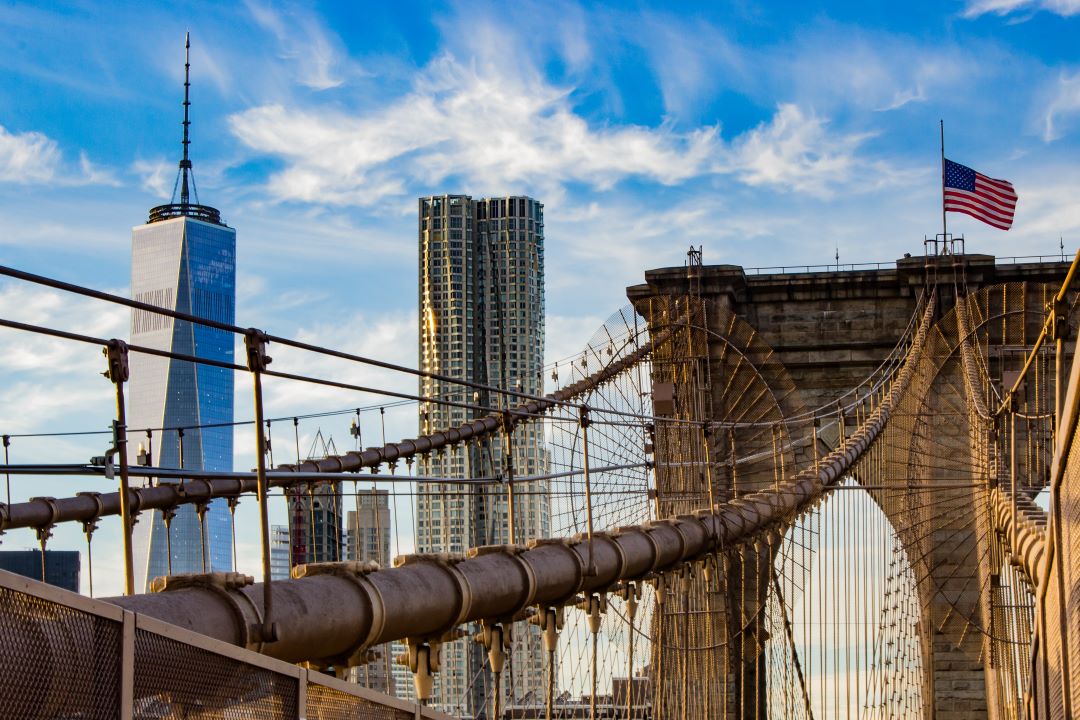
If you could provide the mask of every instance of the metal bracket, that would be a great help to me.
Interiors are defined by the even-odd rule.
[[[259,611],[247,594],[238,591],[254,583],[253,577],[237,572],[214,572],[210,573],[174,575],[154,578],[150,584],[150,591],[155,593],[191,589],[204,589],[223,598],[238,621],[238,627],[242,628],[240,642],[246,649],[262,652],[263,643],[274,642],[279,638],[277,624],[273,623],[268,627],[263,623]],[[251,623],[240,602],[241,597],[246,602],[256,622]]]
[[[452,630],[462,623],[472,605],[472,590],[468,580],[462,572],[455,566],[466,559],[464,555],[448,553],[423,553],[395,557],[394,567],[402,567],[413,564],[422,563],[433,565],[442,569],[456,585],[458,597],[458,604],[454,619],[448,626]]]
[[[343,660],[345,666],[350,667],[366,664],[371,661],[372,646],[381,635],[385,626],[385,604],[381,594],[376,586],[366,579],[366,575],[380,570],[379,564],[373,561],[344,561],[338,562],[311,563],[295,566],[290,573],[294,579],[301,579],[327,575],[345,578],[352,581],[364,595],[367,600],[371,613],[371,621],[368,634]],[[342,663],[332,662],[336,666]]]
[[[308,563],[294,566],[291,571],[291,578],[298,579],[323,575],[331,575],[343,577],[349,576],[364,575],[380,570],[381,566],[376,561],[343,561],[337,562]]]
[[[245,333],[245,344],[247,359],[247,366],[250,371],[255,372],[264,372],[273,359],[266,353],[266,347],[268,343],[267,335],[263,331],[253,328],[249,328]]]
[[[1052,308],[1053,315],[1052,336],[1052,340],[1067,340],[1071,333],[1071,328],[1068,321],[1068,303],[1063,300],[1059,300],[1055,299]]]
[[[213,573],[186,574],[158,577],[151,581],[150,586],[151,592],[165,592],[191,588],[209,588],[225,590],[236,590],[254,584],[254,577],[238,572],[211,572]]]
[[[42,525],[34,528],[38,542],[43,545],[52,535],[52,530],[58,517],[59,513],[56,503],[56,499],[53,497],[40,496],[42,497],[31,497],[30,502],[41,502],[47,505],[50,511],[50,520]]]
[[[558,641],[558,634],[564,625],[564,609],[561,605],[557,607],[538,607],[538,612],[529,618],[528,622],[539,627],[542,633],[544,648],[548,653],[557,651]]]
[[[129,378],[128,346],[124,341],[117,339],[111,339],[103,349],[103,353],[107,359],[107,369],[105,376],[114,383],[126,382]]]
[[[96,511],[92,517],[82,521],[83,531],[87,535],[88,539],[98,527],[98,521],[104,508],[99,492],[92,491],[85,491],[76,493],[76,497],[87,497],[94,501],[96,507]]]
[[[519,615],[533,603],[538,585],[532,566],[520,557],[527,550],[527,546],[506,544],[508,545],[492,545],[470,548],[467,553],[468,558],[473,558],[496,554],[505,556],[514,561],[521,573],[527,587],[525,598],[519,610],[510,617],[503,619],[511,623],[518,619]]]
[[[607,599],[605,594],[592,593],[576,606],[587,613],[590,632],[595,635],[599,632],[602,618],[607,608]]]

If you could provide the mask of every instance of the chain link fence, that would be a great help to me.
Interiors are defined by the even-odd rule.
[[[366,720],[453,720],[446,714],[202,636],[196,633],[4,571],[0,571],[0,720],[116,720],[198,719],[203,720],[336,720],[344,718]]]

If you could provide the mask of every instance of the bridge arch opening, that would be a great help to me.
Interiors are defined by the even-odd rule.
[[[923,718],[926,699],[923,690],[925,638],[916,578],[903,541],[873,495],[852,478],[846,478],[788,526],[773,551],[769,592],[761,614],[768,640],[765,647],[769,717],[890,718]]]

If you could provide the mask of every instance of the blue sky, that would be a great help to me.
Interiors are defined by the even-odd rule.
[[[548,357],[566,357],[580,348],[600,323],[625,303],[624,287],[641,281],[646,268],[683,264],[687,245],[704,245],[704,262],[760,266],[841,262],[892,261],[940,228],[939,118],[945,119],[948,157],[1014,183],[1020,198],[1014,227],[1007,234],[956,214],[949,228],[966,235],[968,251],[1006,255],[1056,254],[1061,237],[1069,254],[1080,241],[1080,4],[1077,0],[981,0],[896,3],[738,2],[711,4],[530,2],[505,3],[3,3],[0,13],[0,263],[126,294],[131,228],[171,195],[179,156],[184,30],[192,31],[192,150],[200,199],[219,208],[238,233],[238,322],[414,366],[416,354],[416,197],[429,193],[530,194],[546,203]],[[0,334],[0,427],[8,433],[105,427],[111,410],[97,352],[6,333]],[[0,284],[0,315],[108,336],[126,335],[126,313],[6,282]],[[283,386],[270,388],[270,413],[286,414],[352,406],[357,399]],[[410,388],[413,382],[279,353],[283,366]],[[87,446],[74,441],[15,446],[29,459],[84,460]],[[414,432],[416,416],[405,410],[390,418],[389,438]],[[21,482],[16,494],[63,494]],[[251,466],[250,452],[239,449],[238,467]],[[341,444],[344,421],[328,429]],[[242,395],[236,416],[251,414]]]

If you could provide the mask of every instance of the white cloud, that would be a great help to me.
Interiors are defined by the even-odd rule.
[[[1022,11],[1045,11],[1067,17],[1080,13],[1080,0],[969,0],[963,14],[965,17],[972,18],[987,14],[994,14],[1003,16]]]
[[[0,370],[9,381],[0,391],[0,425],[6,433],[51,432],[107,428],[115,410],[113,385],[100,374],[106,369],[100,346],[55,338],[20,330],[4,329],[0,331]],[[21,322],[75,332],[104,339],[127,337],[128,309],[14,281],[5,281],[0,287],[0,316]],[[66,448],[53,443],[43,450],[53,458],[73,459],[61,451]],[[35,452],[39,447],[24,439],[19,441],[19,452]],[[30,462],[32,457],[23,454],[23,461]],[[75,455],[79,462],[86,457]]]
[[[141,187],[158,198],[170,199],[176,175],[176,165],[161,159],[157,160],[148,160],[138,159],[131,166],[132,172],[139,176]]]
[[[62,158],[62,154],[56,141],[39,132],[30,131],[21,133],[11,133],[0,125],[0,181],[12,182],[25,184],[50,182],[58,173]]]
[[[658,79],[666,112],[675,116],[693,116],[700,105],[709,101],[721,85],[742,85],[747,79],[744,49],[731,42],[723,32],[708,23],[646,14],[634,34],[644,41],[641,46],[650,56],[652,69]]]
[[[791,104],[780,105],[771,122],[763,123],[736,139],[732,146],[731,167],[743,182],[752,186],[769,185],[782,187],[817,196],[830,196],[833,187],[859,181],[858,186],[870,190],[884,182],[900,181],[905,177],[904,173],[886,169],[881,162],[856,158],[857,147],[872,135],[860,134],[831,136],[827,131],[826,121]]]
[[[93,164],[85,152],[80,152],[78,170],[66,166],[60,146],[55,140],[40,132],[32,131],[12,134],[0,124],[0,182],[9,182],[21,184],[94,185],[120,186],[113,172]]]
[[[74,332],[104,339],[127,336],[129,312],[126,308],[9,280],[0,286],[0,316],[21,322]],[[0,340],[0,370],[11,373],[26,372],[53,375],[82,375],[91,379],[105,369],[100,348],[74,341],[54,338],[25,331],[5,330]],[[116,294],[125,295],[126,291],[120,290]]]
[[[989,73],[987,65],[972,59],[977,56],[996,58],[999,53],[994,48],[980,47],[976,49],[944,43],[931,45],[900,35],[879,33],[856,27],[825,25],[802,34],[792,48],[782,52],[767,49],[757,64],[764,68],[764,89],[781,93],[799,104],[838,113],[862,110],[893,111],[916,103],[948,101],[971,91],[971,86]]]
[[[83,181],[89,185],[103,185],[115,187],[122,185],[112,170],[98,166],[91,162],[89,158],[85,152],[80,152],[79,165]]]
[[[282,58],[294,64],[298,82],[314,90],[326,90],[342,85],[347,72],[355,69],[339,49],[340,40],[313,15],[291,8],[281,12],[269,6],[251,0],[245,4],[257,24],[275,36],[279,44]]]
[[[333,321],[323,321],[297,330],[289,336],[295,339],[344,352],[410,367],[415,365],[417,354],[416,317],[411,313],[390,313],[374,317],[356,314]],[[274,361],[270,369],[369,387],[409,393],[416,393],[417,382],[414,376],[282,346],[275,346],[269,349]],[[371,404],[379,401],[379,397],[354,391],[269,378],[266,382],[267,415]],[[244,397],[243,391],[238,391],[238,396]]]
[[[1046,254],[1051,244],[1056,247],[1058,238],[1063,236],[1066,252],[1074,253],[1080,237],[1080,208],[1075,201],[1080,191],[1080,177],[1073,168],[1061,168],[1054,172],[1022,175],[1017,178],[1020,198],[1017,205],[1017,220],[1010,232],[995,234],[1003,246],[997,250],[999,254],[1018,255],[1041,253]],[[1017,234],[1029,241],[1017,246]],[[1053,178],[1053,182],[1047,183],[1046,178]]]
[[[716,125],[681,131],[666,123],[656,127],[608,124],[593,128],[571,105],[569,88],[559,88],[530,73],[505,73],[494,67],[468,66],[445,54],[421,73],[412,92],[379,111],[358,117],[345,113],[268,104],[230,116],[231,131],[250,149],[285,160],[286,167],[269,178],[269,190],[275,198],[315,203],[368,205],[415,188],[428,188],[455,177],[473,189],[543,188],[551,198],[565,183],[580,182],[605,191],[631,176],[671,186],[708,174],[732,172],[747,182],[819,192],[827,185],[842,180],[840,170],[850,164],[850,157],[865,135],[831,137],[823,120],[791,106],[781,106],[771,123],[726,146]]]
[[[899,109],[909,104],[917,102],[925,102],[927,98],[924,89],[921,84],[917,84],[912,88],[895,90],[892,98],[889,102],[876,110],[881,112]]]
[[[1062,74],[1059,78],[1053,92],[1054,96],[1047,106],[1043,116],[1042,136],[1044,141],[1049,142],[1059,139],[1063,136],[1067,122],[1080,112],[1080,71],[1072,75]]]

